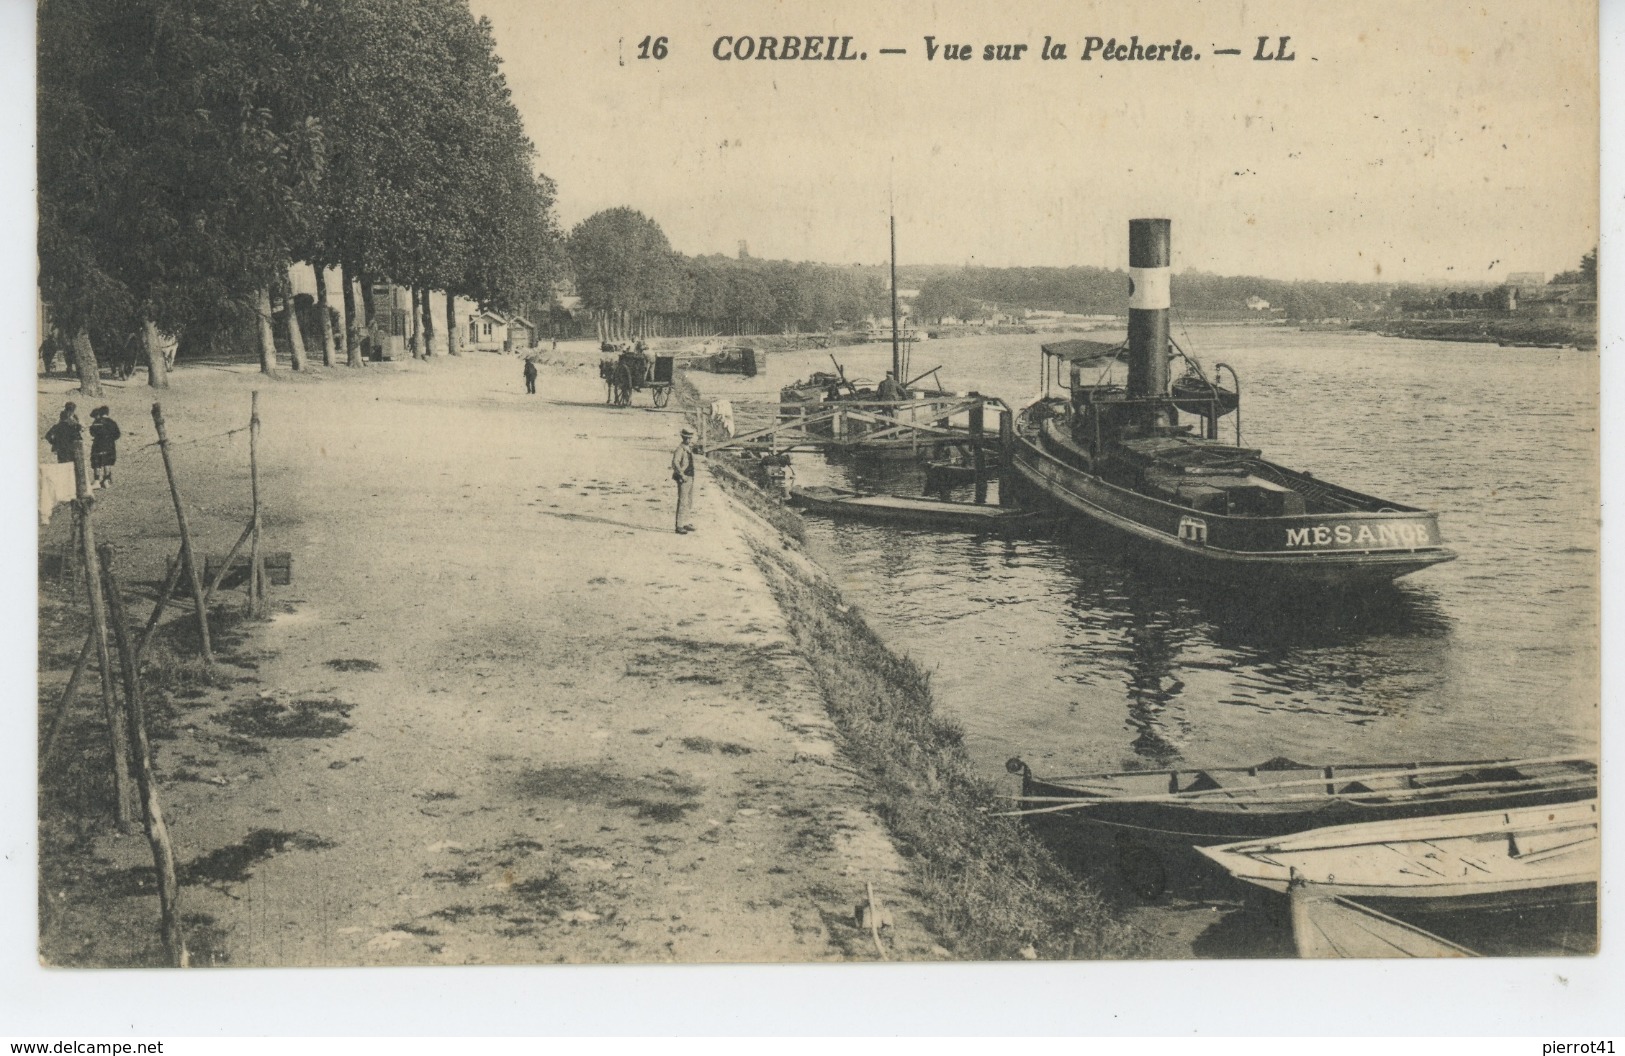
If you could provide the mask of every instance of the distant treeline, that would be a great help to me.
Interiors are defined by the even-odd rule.
[[[731,258],[718,255],[688,257],[674,251],[657,222],[633,209],[622,207],[599,212],[575,227],[568,240],[569,259],[581,305],[601,339],[609,340],[638,336],[816,330],[852,325],[883,308],[887,296],[880,280],[854,269],[818,264]]]
[[[885,318],[889,309],[885,268],[871,265],[838,266],[717,256],[688,257],[674,251],[656,220],[623,206],[599,212],[576,227],[569,237],[569,258],[586,318],[576,320],[607,338],[663,334],[792,332],[860,326],[867,317]],[[1129,282],[1126,270],[1094,267],[953,267],[918,265],[898,268],[899,289],[919,292],[908,301],[912,321],[930,326],[951,319],[988,322],[1009,315],[1018,323],[1024,311],[1046,311],[1088,315],[1120,315],[1127,310]],[[1472,289],[1392,282],[1314,282],[1184,271],[1171,277],[1175,309],[1198,316],[1303,321],[1394,318],[1409,305],[1432,303],[1482,303],[1499,295],[1494,283],[1464,284]],[[1594,253],[1576,274],[1595,274]]]
[[[913,315],[923,321],[938,321],[948,316],[964,319],[986,318],[991,312],[1024,309],[1057,311],[1080,314],[1121,314],[1127,309],[1129,277],[1124,270],[1089,267],[1040,267],[1006,268],[967,267],[947,274],[936,268],[920,284]],[[1172,294],[1175,307],[1186,312],[1234,312],[1252,309],[1297,320],[1307,320],[1381,314],[1397,309],[1396,293],[1416,297],[1422,289],[1391,283],[1325,283],[1186,272],[1172,276]]]

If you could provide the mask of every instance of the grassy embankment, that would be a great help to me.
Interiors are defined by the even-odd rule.
[[[872,807],[886,824],[897,847],[910,864],[932,918],[929,924],[961,958],[985,959],[1028,957],[1093,959],[1132,956],[1139,950],[1136,932],[1114,918],[1096,890],[1060,864],[1043,844],[1013,818],[992,816],[1007,803],[971,763],[960,728],[935,713],[929,674],[908,658],[895,655],[799,550],[805,532],[799,517],[754,486],[725,455],[710,461],[723,488],[778,531],[777,546],[751,539],[753,553],[814,673],[830,714],[843,738],[843,749],[873,792]]]

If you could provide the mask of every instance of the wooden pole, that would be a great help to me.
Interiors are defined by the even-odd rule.
[[[260,424],[258,409],[259,392],[255,390],[251,395],[250,448],[251,492],[251,514],[250,529],[251,541],[248,594],[250,615],[258,617],[264,615],[265,601],[265,587],[261,548],[261,521],[258,474],[257,449]]]
[[[180,533],[182,560],[186,567],[197,612],[201,651],[205,663],[212,665],[213,661],[208,622],[208,611],[204,594],[200,566],[192,542],[184,507],[175,477],[161,405],[155,402],[152,408],[152,414]]]
[[[231,563],[244,544],[250,537],[254,529],[251,521],[245,528],[224,559],[212,580],[208,584],[205,589],[205,602],[211,602],[214,594],[230,569]],[[252,575],[252,561],[250,571]]]
[[[1016,494],[1014,462],[1014,433],[1012,411],[1002,408],[999,415],[1000,457],[999,504],[1003,507],[1012,507],[1016,505]]]
[[[179,896],[175,856],[163,815],[153,774],[150,746],[147,734],[137,661],[125,621],[121,594],[113,567],[113,547],[104,543],[99,549],[110,618],[120,657],[129,735],[136,766],[136,776],[142,804],[144,826],[153,855],[159,890],[162,940],[172,967],[187,967],[189,960],[180,923]]]
[[[987,485],[986,462],[984,446],[984,405],[979,401],[970,409],[968,414],[974,471],[974,502],[979,505],[987,504]]]
[[[139,664],[144,654],[161,616],[179,579],[183,565],[179,555],[169,565],[166,577],[161,587],[153,610],[149,617],[136,647],[136,659]]]
[[[123,716],[115,698],[107,616],[90,513],[92,502],[88,489],[89,471],[86,438],[83,433],[75,457],[77,499],[76,503],[92,628],[101,682],[100,692],[108,727],[113,775],[116,825],[121,832],[129,832],[134,817],[133,790],[130,784],[127,750],[128,739]]]
[[[67,684],[58,700],[46,737],[40,751],[38,768],[41,775],[46,771],[67,716],[76,697],[79,684],[88,665],[89,658],[95,645],[95,634],[87,634]]]

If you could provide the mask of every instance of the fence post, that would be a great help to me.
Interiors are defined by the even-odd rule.
[[[109,644],[107,614],[90,514],[92,504],[88,484],[90,476],[85,437],[82,433],[75,459],[77,501],[75,505],[78,520],[92,629],[101,683],[100,692],[108,728],[112,760],[116,826],[122,833],[130,830],[134,812],[127,753],[127,734],[123,716],[115,699],[112,663]]]
[[[188,967],[188,957],[181,928],[175,856],[163,815],[152,770],[150,746],[147,734],[137,661],[125,617],[118,583],[113,568],[113,547],[104,543],[99,549],[110,618],[120,657],[124,687],[129,741],[136,766],[137,783],[142,805],[144,826],[152,851],[159,888],[162,940],[172,967]]]
[[[258,617],[264,615],[265,603],[265,586],[261,547],[261,521],[258,476],[257,451],[260,422],[258,411],[259,391],[251,392],[250,449],[251,491],[251,547],[249,569],[249,610],[251,615]]]
[[[208,622],[208,613],[202,583],[202,573],[192,541],[184,508],[175,476],[160,402],[152,406],[152,414],[181,538],[182,560],[186,565],[197,613],[202,656],[206,664],[212,665],[213,661]]]

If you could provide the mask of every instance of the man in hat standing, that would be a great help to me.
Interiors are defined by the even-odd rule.
[[[888,371],[878,387],[877,396],[880,401],[899,402],[909,399],[907,393],[899,382],[894,372]],[[883,409],[882,413],[895,416],[897,411],[896,407],[888,407]]]
[[[679,535],[694,531],[695,527],[691,522],[695,473],[694,449],[692,443],[696,434],[692,428],[683,427],[679,444],[674,451],[671,460],[672,478],[677,486],[677,500],[675,530]]]

